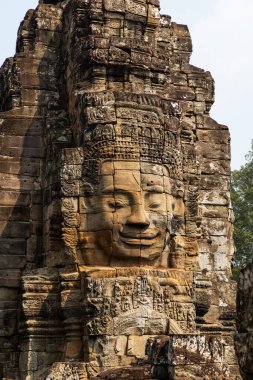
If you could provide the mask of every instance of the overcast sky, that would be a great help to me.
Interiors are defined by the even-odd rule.
[[[211,71],[216,83],[216,100],[210,114],[219,122],[230,126],[232,141],[232,169],[237,169],[245,162],[244,157],[249,150],[253,133],[250,114],[253,110],[253,97],[251,93],[253,86],[253,68],[252,64],[253,52],[253,0],[161,0],[161,13],[171,15],[174,22],[188,24],[192,36],[194,51],[192,56],[191,63],[206,70]],[[1,0],[0,7],[0,66],[5,58],[14,55],[16,35],[19,24],[28,9],[36,7],[38,0]]]

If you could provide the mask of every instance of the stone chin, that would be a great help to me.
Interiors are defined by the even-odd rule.
[[[113,242],[112,246],[111,255],[118,258],[140,258],[152,261],[160,257],[165,247],[165,242],[163,241],[161,242],[162,237],[160,232],[153,232],[149,233],[147,232],[144,234],[137,234],[134,237],[133,234],[118,234],[118,240]]]
[[[112,247],[106,248],[102,242],[96,242],[101,246],[99,247],[106,255],[125,260],[133,258],[138,259],[143,259],[149,261],[153,261],[161,257],[166,248],[166,242],[159,241],[159,236],[161,240],[161,233],[157,233],[157,235],[153,239],[149,238],[145,238],[139,239],[135,238],[125,237],[125,235],[123,239],[119,238],[119,240],[112,243]]]
[[[134,250],[130,247],[128,247],[125,243],[126,249],[118,248],[120,247],[116,245],[112,248],[111,252],[111,256],[113,256],[119,258],[127,259],[130,258],[141,258],[145,259],[149,261],[152,261],[158,258],[162,255],[161,251],[152,250],[150,253],[150,249],[145,248],[147,247],[140,246]]]

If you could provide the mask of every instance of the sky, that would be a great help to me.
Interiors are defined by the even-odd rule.
[[[253,97],[250,92],[253,88],[253,68],[252,64],[253,56],[253,0],[160,0],[161,6],[161,13],[170,15],[175,22],[188,25],[193,41],[193,54],[190,63],[211,72],[215,80],[215,102],[211,110],[211,116],[220,123],[229,126],[231,134],[232,152],[232,169],[239,169],[245,162],[245,156],[250,149],[253,136],[253,131],[250,114],[253,109]],[[0,7],[0,66],[5,58],[14,54],[17,29],[27,10],[37,6],[39,0],[1,0]]]

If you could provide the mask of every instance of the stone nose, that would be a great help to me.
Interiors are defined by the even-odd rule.
[[[150,221],[149,217],[144,208],[143,204],[134,204],[131,209],[131,213],[128,218],[126,224],[131,225],[135,225],[137,229],[138,228],[145,228],[149,227],[150,223]]]

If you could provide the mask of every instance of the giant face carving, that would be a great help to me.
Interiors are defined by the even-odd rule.
[[[96,191],[92,196],[84,198],[83,205],[85,212],[83,215],[83,229],[93,235],[93,239],[98,250],[103,252],[106,256],[113,256],[120,259],[125,258],[142,258],[150,261],[160,257],[168,245],[171,235],[171,225],[174,203],[171,193],[171,182],[167,168],[163,165],[144,162],[124,161],[108,161],[101,164],[99,176],[99,183]]]

